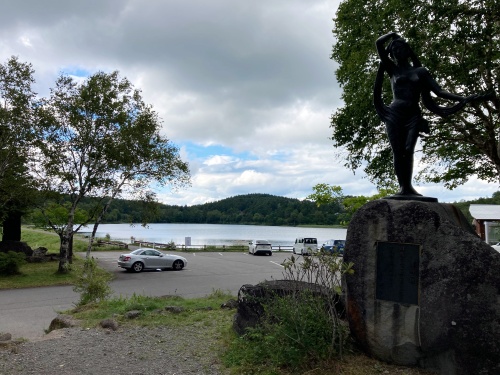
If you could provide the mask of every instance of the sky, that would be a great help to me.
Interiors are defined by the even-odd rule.
[[[141,90],[145,102],[152,105],[163,121],[162,132],[180,151],[181,158],[190,165],[191,186],[177,190],[165,189],[157,191],[161,203],[173,205],[195,205],[244,194],[259,193],[302,199],[312,193],[312,187],[319,183],[341,186],[345,195],[374,195],[377,191],[360,169],[354,172],[344,167],[343,150],[334,148],[331,140],[330,117],[342,104],[342,91],[335,78],[336,63],[329,58],[335,40],[332,33],[334,17],[340,0],[84,0],[0,0],[0,60],[3,64],[12,56],[18,56],[21,61],[31,63],[35,71],[35,92],[46,97],[60,73],[84,78],[99,71],[110,72],[117,70]],[[452,191],[435,184],[417,185],[417,190],[424,195],[438,198],[441,203],[490,197],[499,185],[474,179]]]

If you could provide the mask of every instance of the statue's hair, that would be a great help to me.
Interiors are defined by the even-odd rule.
[[[391,57],[394,58],[392,51],[393,47],[397,44],[403,44],[410,48],[408,43],[407,42],[404,38],[398,37],[400,38],[393,39],[388,45],[386,50]]]

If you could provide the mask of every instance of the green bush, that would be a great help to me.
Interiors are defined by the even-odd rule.
[[[8,251],[7,253],[0,252],[0,275],[14,275],[20,273],[20,266],[26,263],[25,254],[12,251]]]
[[[257,327],[247,329],[246,334],[233,340],[224,356],[225,363],[230,367],[237,368],[239,372],[251,374],[277,374],[285,368],[292,373],[302,373],[315,368],[319,363],[340,359],[348,347],[349,339],[349,330],[346,322],[341,319],[344,312],[338,310],[338,305],[342,273],[352,273],[352,264],[344,264],[341,258],[319,253],[311,256],[297,258],[293,256],[285,262],[283,275],[285,280],[311,283],[318,287],[310,290],[298,290],[291,294],[283,296],[277,296],[261,301],[264,309],[263,317]]]
[[[96,260],[92,257],[85,260],[82,268],[79,272],[78,278],[73,288],[75,292],[80,293],[80,300],[78,305],[84,305],[89,303],[102,301],[108,298],[112,292],[109,283],[113,277],[110,274],[98,268]]]

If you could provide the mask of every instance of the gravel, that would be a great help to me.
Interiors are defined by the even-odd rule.
[[[104,374],[110,375],[117,374],[123,375],[156,374],[181,375],[202,374],[212,375],[225,373],[217,358],[216,338],[207,336],[206,332],[202,332],[199,328],[158,326],[150,328],[140,327],[132,327],[120,328],[116,331],[98,328],[86,329],[78,327],[61,329],[53,331],[41,339],[28,342],[17,342],[4,343],[0,348],[0,375],[21,374],[53,375]]]

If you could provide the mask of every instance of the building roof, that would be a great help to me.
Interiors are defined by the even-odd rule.
[[[471,204],[469,210],[473,218],[477,220],[496,220],[500,221],[500,205],[478,204]]]

